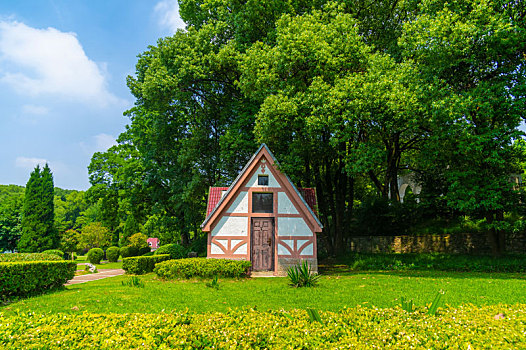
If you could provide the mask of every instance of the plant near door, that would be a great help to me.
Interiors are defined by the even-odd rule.
[[[296,266],[289,267],[287,271],[287,275],[289,280],[289,285],[296,287],[315,287],[319,282],[320,275],[313,272],[311,266],[305,259],[302,263]]]

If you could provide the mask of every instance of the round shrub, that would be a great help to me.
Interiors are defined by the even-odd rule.
[[[169,254],[170,255],[172,259],[179,259],[186,258],[187,254],[187,249],[184,247],[178,244],[167,244],[161,246],[155,251],[155,255],[165,254]]]
[[[62,250],[54,249],[51,249],[43,251],[44,254],[51,254],[61,257],[59,258],[64,258],[64,252],[60,251]]]
[[[120,255],[120,250],[118,247],[112,246],[114,247],[109,247],[106,251],[106,255],[109,262],[117,262]]]
[[[151,248],[148,246],[144,247],[139,248],[138,255],[141,256],[145,255],[146,254],[151,252]]]
[[[90,262],[90,263],[95,264],[100,264],[100,263],[104,256],[104,251],[100,248],[93,248],[89,250],[87,255]]]

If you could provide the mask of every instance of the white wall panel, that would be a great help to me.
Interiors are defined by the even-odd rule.
[[[248,213],[248,192],[242,190],[231,205],[226,212],[229,213]]]
[[[217,225],[213,229],[211,233],[212,236],[218,236],[216,235],[225,236],[247,236],[248,217],[230,217],[224,216],[220,218],[220,219]]]
[[[284,217],[277,218],[278,222],[278,228],[277,228],[279,236],[312,236],[312,232],[305,222],[303,218],[299,217],[290,217],[292,218]]]
[[[289,198],[286,192],[278,192],[278,213],[281,214],[298,214],[298,212],[292,202]]]

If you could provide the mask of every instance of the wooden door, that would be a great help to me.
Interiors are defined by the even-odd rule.
[[[274,250],[274,241],[273,218],[252,218],[252,230],[251,234],[252,240],[251,248],[252,268],[253,271],[266,271],[273,270]]]

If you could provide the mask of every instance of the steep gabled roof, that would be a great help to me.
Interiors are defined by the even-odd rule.
[[[200,227],[205,231],[210,231],[210,225],[221,211],[228,201],[229,197],[239,189],[246,180],[251,170],[256,166],[258,162],[264,155],[270,158],[273,162],[272,166],[274,167],[279,164],[276,159],[266,145],[262,144],[238,175],[230,187],[227,189],[225,194],[221,196],[222,191],[224,191],[224,187],[219,190],[217,186],[214,191],[209,193],[209,201],[207,211],[207,217]],[[292,190],[291,193],[296,196],[303,205],[312,221],[318,226],[318,233],[323,227],[323,226],[308,203],[305,198],[309,198],[309,201],[316,203],[315,191],[312,189],[303,189],[304,191],[305,199],[298,190],[287,175],[279,172]],[[215,206],[211,205],[210,201],[212,194],[214,199],[220,196],[219,200]]]

